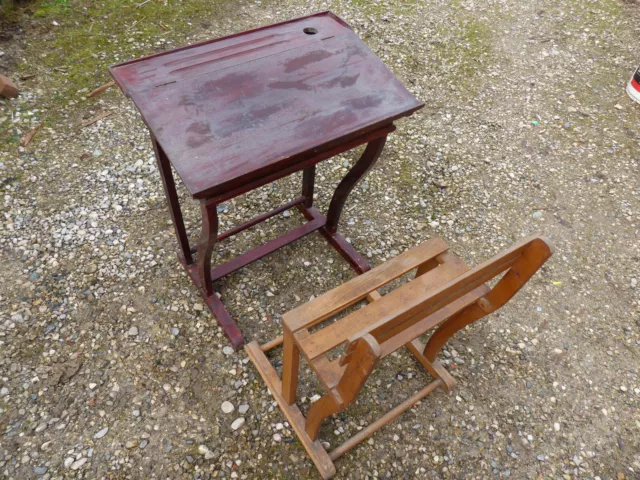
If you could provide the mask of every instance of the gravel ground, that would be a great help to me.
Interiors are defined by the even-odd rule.
[[[377,166],[353,192],[342,216],[341,232],[376,265],[422,241],[439,235],[473,266],[531,232],[543,232],[556,245],[556,254],[509,306],[455,336],[441,357],[460,384],[450,397],[438,391],[337,462],[338,478],[407,478],[640,479],[640,239],[640,106],[630,102],[623,89],[639,59],[634,55],[640,17],[639,7],[613,0],[424,0],[405,2],[359,0],[350,2],[240,2],[224,16],[195,26],[190,41],[219,36],[329,8],[345,18],[427,107],[398,124]],[[174,239],[148,136],[132,104],[114,90],[89,103],[81,91],[61,113],[60,128],[45,127],[27,148],[3,144],[0,159],[3,221],[0,225],[0,473],[3,478],[318,478],[315,469],[244,352],[234,353],[176,260]],[[282,313],[354,276],[344,261],[316,233],[215,284],[247,338],[264,341],[279,334]],[[406,351],[385,359],[354,406],[323,426],[320,437],[333,447],[426,383],[428,376]],[[297,196],[299,174],[227,203],[220,214],[224,228]],[[222,261],[300,223],[299,214],[287,212],[221,245],[215,260]],[[38,98],[53,93],[36,78],[9,107],[22,113],[14,124],[24,132],[39,121]],[[317,204],[324,209],[336,184],[359,154],[352,152],[320,165]],[[89,118],[104,108],[114,114],[85,129],[70,128],[76,111]],[[197,239],[198,209],[182,190],[193,240]],[[321,390],[310,380],[301,387],[303,410]]]

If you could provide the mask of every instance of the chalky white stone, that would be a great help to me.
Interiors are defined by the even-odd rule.
[[[235,407],[234,406],[231,402],[227,401],[226,401],[222,403],[221,407],[222,411],[226,414],[228,414],[234,411]]]
[[[243,426],[245,422],[245,419],[242,417],[235,419],[234,421],[231,426],[231,427],[234,431],[237,430]]]

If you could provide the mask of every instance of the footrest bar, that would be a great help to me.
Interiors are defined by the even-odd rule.
[[[303,196],[299,196],[293,200],[271,211],[258,216],[247,222],[230,229],[217,236],[216,241],[219,242],[229,237],[236,235],[241,232],[287,210],[305,202],[306,198]],[[198,246],[197,245],[191,248],[191,253],[197,253]]]
[[[324,227],[319,230],[326,239],[352,267],[359,275],[371,269],[371,266],[365,258],[339,233],[332,233]],[[321,218],[326,224],[326,217],[322,214],[314,207],[306,208],[303,204],[299,204],[297,207],[308,220]]]
[[[224,264],[212,269],[212,280],[215,281],[279,249],[284,246],[297,240],[319,229],[324,225],[326,220],[323,218],[317,218],[286,233],[279,237],[236,257]]]
[[[334,461],[343,455],[384,426],[393,420],[431,393],[437,388],[441,387],[445,384],[440,380],[435,380],[429,384],[424,388],[391,410],[332,451],[329,455],[332,461]]]

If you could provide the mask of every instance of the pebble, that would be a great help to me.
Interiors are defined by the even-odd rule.
[[[232,430],[237,430],[242,427],[245,423],[245,418],[241,417],[234,420],[234,421],[231,425]]]
[[[233,354],[234,352],[233,348],[229,346],[225,346],[224,348],[223,346],[223,353],[228,356]]]
[[[69,468],[74,462],[74,458],[72,457],[68,457],[64,460],[63,464],[65,468]]]
[[[282,438],[281,434],[277,433],[276,432],[273,436],[273,440],[277,442],[279,442],[283,439]]]
[[[6,387],[2,387],[0,390],[0,398],[4,397],[9,394],[9,389]]]
[[[222,411],[226,414],[232,413],[233,412],[235,408],[233,404],[231,402],[227,401],[226,401],[222,403],[221,407]]]
[[[178,336],[180,332],[181,331],[177,328],[173,327],[172,329],[171,327],[171,332],[173,336]]]
[[[88,460],[88,458],[84,457],[81,458],[73,462],[70,467],[72,471],[73,470],[77,470],[81,468]]]
[[[48,472],[48,467],[44,466],[35,466],[34,469],[34,473],[37,475],[43,475]]]
[[[129,440],[131,441],[127,441],[125,445],[126,448],[129,449],[135,448],[138,444],[137,440]]]
[[[239,413],[243,415],[249,410],[249,405],[245,404],[243,404],[238,407],[238,409]]]
[[[132,326],[128,331],[128,335],[131,336],[137,336],[139,333],[138,329],[136,326]]]
[[[104,428],[100,430],[95,434],[93,438],[96,439],[98,439],[102,438],[108,433],[109,429],[108,427],[104,427]]]

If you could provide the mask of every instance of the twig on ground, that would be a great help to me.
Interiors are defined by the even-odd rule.
[[[105,118],[113,114],[113,112],[109,111],[101,111],[97,116],[89,120],[80,126],[81,129],[93,124],[100,120]]]
[[[95,96],[97,96],[101,94],[107,90],[116,83],[112,81],[94,90],[87,95],[87,98],[91,98]]]
[[[37,132],[39,128],[43,125],[44,122],[40,122],[38,125],[24,136],[21,141],[20,144],[22,147],[26,147],[31,141]]]

